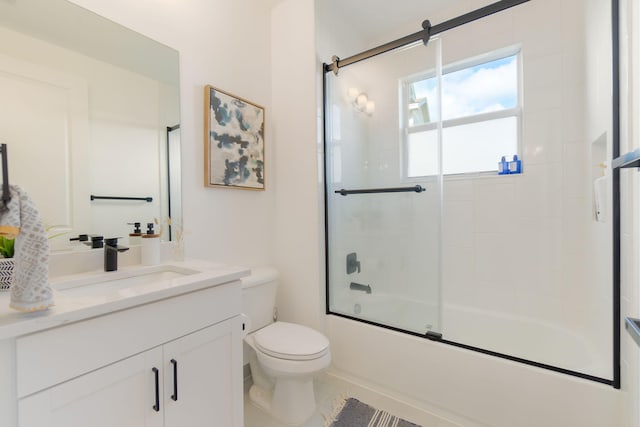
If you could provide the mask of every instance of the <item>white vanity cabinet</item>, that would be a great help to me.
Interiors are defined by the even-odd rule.
[[[174,341],[164,346],[164,418],[166,427],[233,426],[242,427],[242,423],[233,423],[243,411],[242,404],[242,395],[236,397],[231,391],[238,386],[242,386],[242,376],[233,370],[234,362],[232,348],[234,341],[241,342],[239,335],[242,327],[235,318]]]
[[[154,378],[152,367],[162,367],[162,348],[156,348],[89,373],[19,400],[19,427],[53,427],[89,425],[96,427],[118,426],[127,427],[131,426],[162,427],[164,423],[162,413],[154,411],[151,406],[154,400]]]
[[[241,305],[241,285],[236,281],[59,327],[16,338],[16,379],[18,400],[17,427],[113,427],[191,427],[242,427],[242,323],[239,316]]]

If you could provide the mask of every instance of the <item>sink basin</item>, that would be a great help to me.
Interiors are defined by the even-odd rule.
[[[111,272],[102,272],[78,275],[78,277],[63,279],[57,282],[52,282],[53,289],[68,297],[103,297],[109,299],[113,297],[131,296],[145,293],[170,286],[173,281],[190,275],[201,273],[201,271],[172,265],[162,265],[150,267],[138,267]]]

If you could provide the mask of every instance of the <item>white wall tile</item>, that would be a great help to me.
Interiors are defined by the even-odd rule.
[[[475,275],[475,247],[445,245],[443,248],[443,283],[447,285],[442,287],[442,293],[444,304],[450,304],[470,307],[474,306],[476,302],[475,297],[478,284]]]
[[[534,217],[538,218],[551,217],[556,218],[562,216],[562,165],[556,162],[539,165],[528,165],[522,176],[517,177],[516,204],[519,217]]]
[[[443,216],[443,241],[448,245],[467,247],[474,247],[474,203],[471,201],[448,201],[444,203]]]
[[[536,111],[528,111],[523,117],[523,159],[525,159],[526,166],[534,164],[556,162],[561,159],[562,151],[562,130],[564,123],[562,120],[562,109],[558,108],[553,109],[549,108]]]
[[[515,39],[521,41],[525,49],[533,56],[548,55],[554,53],[559,53],[562,49],[562,31],[563,25],[561,13],[557,13],[558,0],[536,0],[524,4],[514,9],[514,25]],[[533,21],[536,25],[530,25]]]
[[[443,196],[445,201],[466,201],[473,200],[473,193],[474,179],[445,179],[443,185]]]

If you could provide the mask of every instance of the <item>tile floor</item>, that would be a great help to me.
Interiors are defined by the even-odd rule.
[[[301,427],[324,427],[341,398],[354,397],[370,405],[384,410],[425,427],[462,427],[461,424],[457,424],[385,396],[364,387],[357,385],[331,374],[325,374],[315,381],[315,390],[318,407],[315,414]],[[248,387],[245,387],[244,415],[245,419],[245,427],[286,427],[271,417],[261,409],[250,402],[248,394]]]

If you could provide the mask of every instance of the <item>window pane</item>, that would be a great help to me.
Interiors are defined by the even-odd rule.
[[[452,174],[489,171],[497,171],[497,166],[501,157],[506,155],[509,160],[513,155],[518,153],[517,148],[517,117],[508,117],[499,119],[446,128],[443,131],[443,174]]]
[[[511,108],[517,106],[517,62],[515,55],[443,75],[443,120],[452,119]]]
[[[437,131],[435,130],[410,134],[408,140],[408,150],[407,154],[408,158],[407,164],[408,170],[408,177],[415,177],[435,175],[438,174],[438,160]]]
[[[437,83],[435,77],[414,82],[409,84],[408,115],[408,123],[409,127],[432,123],[438,121],[437,115],[438,111],[436,101],[438,98],[437,89]]]
[[[443,120],[447,120],[507,109],[516,107],[518,102],[517,93],[518,87],[517,54],[452,72],[444,72],[442,79],[442,108]],[[409,108],[409,126],[414,126],[430,123],[437,121],[437,87],[435,77],[425,79],[410,83],[408,104]]]

